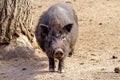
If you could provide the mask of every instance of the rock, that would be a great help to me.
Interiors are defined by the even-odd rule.
[[[120,68],[119,67],[115,67],[114,69],[115,73],[120,73]]]
[[[99,23],[99,25],[102,25],[102,23]]]
[[[27,70],[27,68],[22,68],[22,70]]]
[[[112,58],[113,59],[117,59],[117,57],[113,55]]]

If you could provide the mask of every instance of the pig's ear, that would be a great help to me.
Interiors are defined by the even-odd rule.
[[[64,31],[68,33],[69,32],[70,32],[73,26],[73,24],[71,23],[66,25],[65,25],[63,29],[64,29]]]
[[[48,26],[43,24],[40,24],[40,26],[42,30],[43,33],[47,35],[48,35],[49,29],[48,31]]]

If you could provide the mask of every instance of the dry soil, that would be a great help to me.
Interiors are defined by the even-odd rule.
[[[120,67],[120,0],[33,0],[34,9],[33,16],[34,20],[34,24],[37,24],[37,20],[38,20],[40,15],[52,5],[59,2],[63,2],[63,1],[71,5],[75,10],[78,17],[79,25],[79,33],[77,43],[75,49],[75,54],[71,57],[67,57],[66,62],[65,73],[51,72],[48,71],[48,60],[46,56],[43,52],[36,49],[36,52],[39,52],[39,58],[30,60],[16,59],[14,59],[7,61],[0,60],[0,80],[120,80],[120,74],[114,72],[114,68],[116,67]]]

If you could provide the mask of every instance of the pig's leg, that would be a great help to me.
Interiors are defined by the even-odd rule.
[[[69,54],[68,57],[71,57],[74,53],[74,49],[72,49]]]
[[[49,58],[49,70],[50,72],[54,72],[55,70],[55,62],[53,58]]]
[[[65,64],[64,63],[64,59],[59,59],[58,71],[61,73],[66,71],[64,71]]]

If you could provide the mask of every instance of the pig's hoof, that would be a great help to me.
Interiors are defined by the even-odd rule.
[[[64,73],[65,72],[64,69],[62,69],[57,71],[60,73]]]
[[[51,72],[55,72],[55,69],[51,68],[48,70]]]

